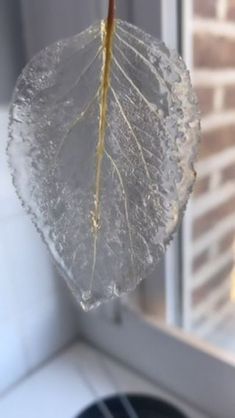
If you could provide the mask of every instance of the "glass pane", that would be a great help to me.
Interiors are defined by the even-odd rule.
[[[193,82],[198,95],[202,116],[202,140],[197,168],[198,175],[192,201],[187,213],[186,230],[184,246],[185,276],[185,327],[199,336],[227,349],[235,350],[234,338],[235,334],[235,58],[235,1],[227,1],[193,0],[191,17],[188,13],[187,26],[193,28],[192,34],[184,27],[184,38],[191,36],[192,54],[192,66]]]

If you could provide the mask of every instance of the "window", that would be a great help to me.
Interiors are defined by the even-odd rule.
[[[192,200],[187,215],[187,236],[184,241],[185,277],[185,327],[199,336],[234,353],[235,314],[234,295],[234,253],[235,231],[235,134],[234,115],[235,103],[234,99],[235,73],[235,62],[233,58],[235,49],[234,34],[235,23],[234,18],[234,1],[219,1],[211,2],[194,0],[187,15],[187,32],[188,42],[192,45],[188,49],[188,58],[191,62],[193,80],[198,96],[202,114],[202,140],[197,168],[198,176]]]

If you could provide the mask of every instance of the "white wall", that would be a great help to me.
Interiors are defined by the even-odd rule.
[[[63,282],[55,270],[50,260],[46,249],[33,225],[21,206],[13,188],[6,160],[5,149],[7,134],[7,108],[0,108],[0,394],[38,365],[75,338],[77,333],[76,314],[73,301]]]

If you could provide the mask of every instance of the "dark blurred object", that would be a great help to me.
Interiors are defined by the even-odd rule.
[[[25,63],[25,58],[22,33],[21,20],[21,9],[19,1],[11,0],[0,0],[0,104],[8,103],[11,97],[14,84],[18,75]]]
[[[129,418],[133,417],[135,413],[138,418],[187,418],[186,416],[166,402],[160,400],[145,396],[127,395],[120,395],[103,400],[93,405],[76,418],[106,418],[106,416],[111,416],[114,418]],[[134,411],[128,413],[128,409],[125,403],[130,404],[130,408]],[[105,415],[105,408],[107,408],[107,412]]]

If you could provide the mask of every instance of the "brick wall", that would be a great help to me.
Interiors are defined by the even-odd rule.
[[[235,0],[193,0],[193,17],[192,21],[193,39],[193,83],[198,95],[202,116],[202,127],[203,135],[200,153],[200,157],[197,167],[198,177],[192,203],[191,279],[191,328],[202,334],[208,334],[225,321],[235,310],[235,306],[230,302],[231,280],[231,274],[234,262],[232,247],[235,240]]]

